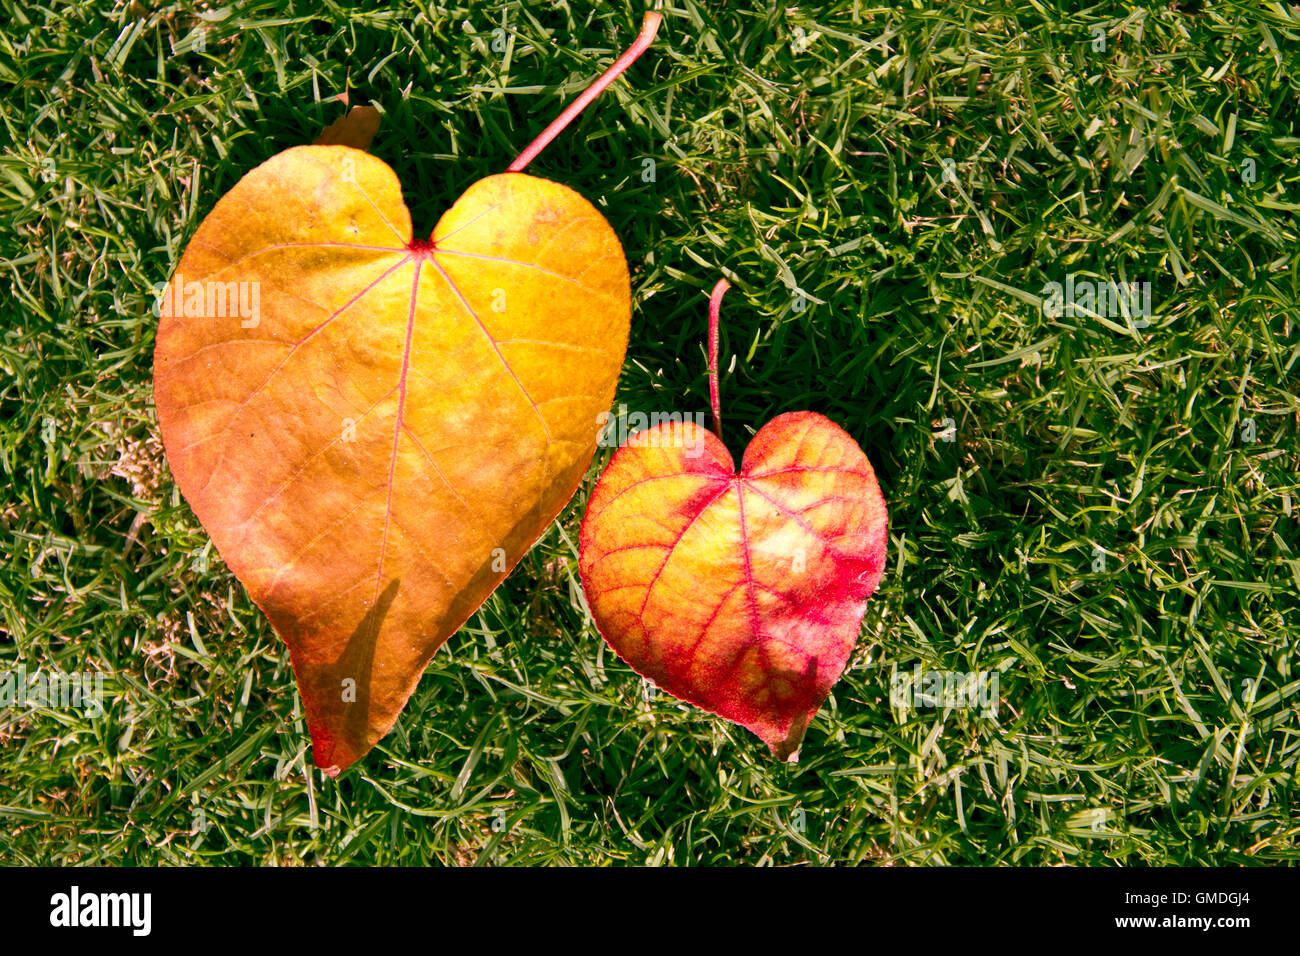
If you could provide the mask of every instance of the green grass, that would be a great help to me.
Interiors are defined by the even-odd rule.
[[[772,415],[807,408],[829,415],[858,439],[875,466],[891,512],[889,571],[871,602],[854,662],[810,729],[799,765],[775,765],[749,733],[663,697],[642,702],[639,679],[606,648],[576,597],[576,529],[604,452],[581,492],[508,580],[436,657],[392,734],[335,782],[312,769],[286,650],[216,554],[175,487],[160,450],[151,396],[152,285],[166,280],[199,221],[244,172],[275,152],[309,141],[342,110],[331,98],[346,89],[386,112],[373,151],[399,172],[420,234],[475,179],[500,170],[637,32],[639,5],[390,5],[364,13],[329,3],[235,2],[226,7],[0,0],[1,234],[6,289],[0,308],[0,677],[17,666],[106,675],[106,715],[48,708],[0,710],[0,861],[7,863],[363,864],[470,863],[1278,864],[1300,860],[1300,676],[1293,668],[1300,631],[1300,337],[1297,333],[1300,14],[1283,4],[1072,5],[836,2],[779,8],[674,0],[655,46],[529,169],[573,186],[599,205],[622,239],[633,275],[634,327],[618,399],[636,410],[706,410],[705,295],[720,274],[731,278],[722,335],[725,438],[735,454]],[[1042,312],[1043,286],[1068,274],[1153,283],[1150,327]],[[891,669],[998,672],[998,714],[890,707]]]

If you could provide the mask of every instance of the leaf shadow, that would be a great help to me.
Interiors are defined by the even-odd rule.
[[[380,629],[396,597],[400,584],[400,578],[394,578],[384,589],[369,612],[364,616],[348,640],[343,652],[334,663],[323,668],[319,686],[323,688],[331,688],[330,693],[339,693],[345,689],[344,681],[352,680],[355,699],[349,701],[345,695],[342,711],[345,715],[339,730],[342,739],[335,744],[353,753],[364,752],[370,719],[370,687]]]

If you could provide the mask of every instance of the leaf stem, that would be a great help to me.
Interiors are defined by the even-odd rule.
[[[718,281],[711,294],[709,308],[709,332],[708,367],[710,382],[710,398],[714,418],[715,434],[721,439],[721,420],[718,369],[719,330],[721,298],[731,286],[724,277]]]
[[[520,172],[593,100],[616,78],[630,66],[652,42],[662,20],[662,15],[654,10],[646,13],[640,34],[631,46],[593,83],[540,134],[508,167],[507,172]]]

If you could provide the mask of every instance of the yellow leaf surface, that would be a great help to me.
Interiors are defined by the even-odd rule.
[[[155,357],[155,400],[166,453],[177,482],[220,554],[289,646],[319,766],[334,775],[364,754],[391,728],[434,652],[476,610],[572,497],[597,446],[599,413],[608,410],[627,346],[631,285],[622,248],[610,226],[591,204],[566,186],[519,173],[491,176],[473,184],[441,218],[429,242],[412,241],[411,219],[392,168],[365,152],[342,146],[303,146],[278,154],[245,176],[216,206],[193,236],[163,297]]]

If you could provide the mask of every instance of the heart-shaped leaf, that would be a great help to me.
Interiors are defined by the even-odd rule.
[[[783,760],[796,754],[808,724],[844,670],[858,636],[867,601],[882,577],[887,539],[887,511],[871,465],[857,443],[831,420],[809,411],[779,415],[754,435],[738,472],[721,439],[690,421],[663,423],[633,436],[614,455],[593,491],[580,535],[580,572],[588,606],[602,636],[633,669],[670,694],[751,729]],[[711,339],[716,342],[716,304],[726,283],[715,294]],[[716,348],[709,364],[716,375]],[[721,419],[714,389],[715,419]]]
[[[618,238],[593,206],[566,186],[515,172],[479,180],[443,215],[429,242],[415,241],[397,177],[385,162],[345,146],[304,146],[281,152],[248,174],[220,200],[192,238],[163,297],[155,357],[155,401],[167,456],[178,484],[223,558],[290,647],[318,765],[336,775],[390,730],[433,653],[475,611],[570,499],[595,452],[598,414],[610,406],[626,347],[630,315],[630,278]]]

